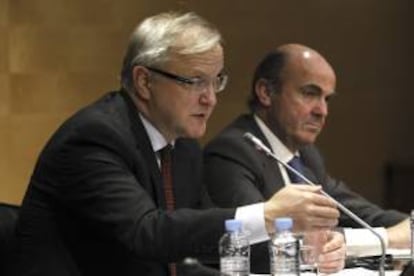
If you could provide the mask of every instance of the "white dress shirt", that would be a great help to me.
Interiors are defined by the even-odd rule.
[[[299,156],[299,152],[292,153],[280,140],[265,124],[258,116],[254,115],[254,118],[260,129],[269,143],[271,148],[271,151],[275,154],[277,158],[287,164],[295,155]],[[284,183],[291,183],[289,176],[285,167],[279,163],[278,164]]]

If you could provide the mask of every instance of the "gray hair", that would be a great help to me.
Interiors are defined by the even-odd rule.
[[[172,54],[185,55],[191,55],[205,52],[213,48],[221,43],[221,36],[218,30],[208,22],[193,12],[182,14],[171,12],[159,14],[148,18],[141,22],[132,34],[126,54],[124,58],[121,74],[121,85],[128,91],[132,91],[133,87],[132,70],[135,65],[150,66],[158,66],[166,62]]]

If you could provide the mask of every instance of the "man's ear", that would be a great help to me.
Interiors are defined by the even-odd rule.
[[[267,81],[263,79],[260,79],[256,82],[255,87],[255,91],[257,98],[262,106],[267,107],[269,107],[271,104],[271,95],[272,91],[270,89],[268,81]]]
[[[148,71],[145,67],[141,66],[134,66],[132,73],[133,80],[133,84],[135,89],[135,93],[138,98],[146,99],[147,100],[149,99],[151,95],[150,90],[151,92],[151,80],[150,75]]]

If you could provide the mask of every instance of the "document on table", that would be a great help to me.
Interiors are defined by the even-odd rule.
[[[364,268],[348,268],[350,269],[345,269],[337,273],[331,274],[325,274],[321,273],[318,275],[323,276],[373,276],[378,276],[378,271],[369,270]],[[388,276],[396,276],[400,275],[401,271],[386,271],[385,275]],[[312,273],[302,273],[301,276],[313,276],[316,274]],[[268,274],[251,274],[251,276],[263,276]]]
[[[369,270],[365,268],[351,268],[349,269],[345,269],[337,273],[331,274],[328,275],[330,276],[377,276],[379,275],[378,271]],[[401,271],[385,271],[385,275],[388,276],[396,276],[400,275]],[[320,275],[325,275],[323,274],[322,274]]]

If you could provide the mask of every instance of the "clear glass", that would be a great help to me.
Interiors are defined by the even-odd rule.
[[[316,252],[315,247],[310,245],[304,245],[300,246],[300,252],[299,256],[300,260],[300,272],[302,276],[304,274],[309,275],[318,275],[317,255]]]
[[[329,231],[325,230],[310,230],[296,235],[300,241],[300,269],[302,273],[306,272],[308,276],[309,275],[318,275],[319,270],[318,267],[318,259],[320,254],[322,250],[323,245],[327,242],[329,233]]]

